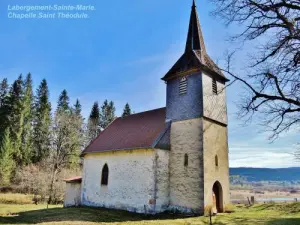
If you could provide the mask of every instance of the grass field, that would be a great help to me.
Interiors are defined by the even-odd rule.
[[[202,225],[209,224],[209,217],[192,217],[169,215],[165,214],[156,216],[148,216],[126,212],[124,211],[95,208],[63,208],[60,206],[52,206],[48,209],[46,209],[46,205],[40,205],[26,204],[22,205],[10,204],[0,204],[0,224],[41,224],[45,225],[54,224],[69,224],[86,225],[95,224],[128,225],[147,224],[152,225],[156,224],[165,225]],[[213,218],[213,224],[218,225],[232,224],[233,225],[256,225],[260,224],[275,225],[300,225],[300,203],[279,204],[271,203],[269,204],[261,204],[250,207],[241,206],[235,207],[235,212],[230,214],[220,214]]]

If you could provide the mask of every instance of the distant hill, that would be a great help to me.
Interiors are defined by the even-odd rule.
[[[250,182],[257,181],[287,181],[291,182],[292,181],[300,181],[300,167],[282,168],[273,169],[267,168],[250,168],[242,167],[240,168],[230,168],[230,176],[240,176]]]

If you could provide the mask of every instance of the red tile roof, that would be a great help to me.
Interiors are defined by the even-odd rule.
[[[97,138],[90,143],[82,153],[81,155],[88,154],[86,153],[100,152],[116,150],[130,149],[145,148],[153,148],[157,140],[160,136],[165,130],[166,126],[165,122],[166,112],[166,108],[161,108],[153,110],[135,114],[128,116],[124,117],[120,117],[114,120],[105,130],[101,132]]]
[[[81,176],[77,176],[75,177],[70,178],[63,180],[66,181],[68,183],[81,183],[82,179],[82,177]]]

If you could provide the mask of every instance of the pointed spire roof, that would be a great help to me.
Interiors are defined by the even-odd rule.
[[[205,52],[205,45],[202,33],[198,15],[196,7],[195,1],[193,0],[192,10],[191,12],[189,26],[188,34],[186,43],[186,47],[185,52],[192,50],[201,50]]]
[[[225,81],[229,80],[226,78],[218,67],[207,54],[198,15],[195,0],[193,0],[193,3],[191,11],[189,26],[187,38],[186,43],[185,52],[168,72],[162,79],[166,81],[170,79],[174,78],[180,75],[185,71],[204,70],[211,74],[216,76]]]

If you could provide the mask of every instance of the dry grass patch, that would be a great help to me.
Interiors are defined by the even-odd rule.
[[[226,213],[230,213],[234,212],[234,205],[232,204],[226,204],[224,208],[224,212]]]
[[[22,205],[27,204],[32,204],[33,202],[33,198],[34,196],[29,194],[29,195],[20,194],[12,193],[6,193],[4,194],[0,193],[0,204],[18,204]]]

